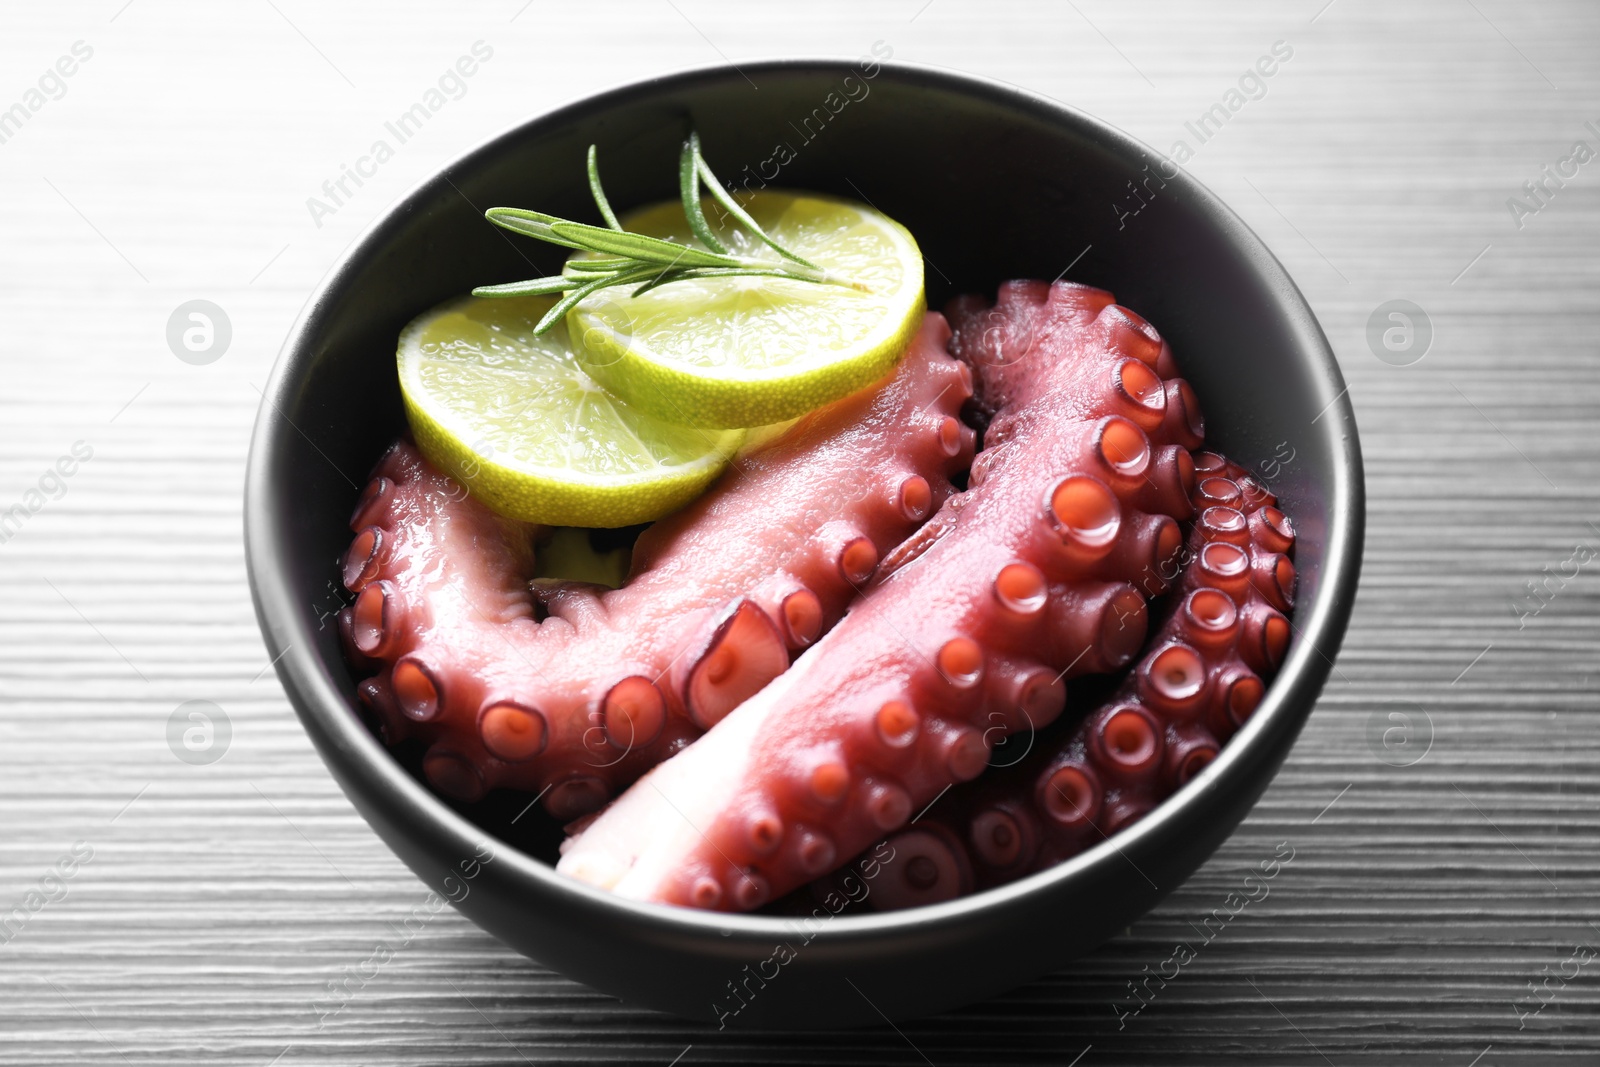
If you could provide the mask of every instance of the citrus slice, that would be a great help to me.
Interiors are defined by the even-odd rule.
[[[663,419],[704,427],[747,427],[785,421],[882,379],[908,347],[924,315],[923,261],[911,233],[888,217],[860,204],[816,195],[763,190],[739,198],[741,205],[781,246],[866,289],[769,276],[711,277],[675,281],[635,296],[633,287],[613,287],[589,295],[568,313],[568,324],[583,365],[596,380],[637,407]],[[641,209],[620,220],[625,230],[701,247],[686,222],[680,200]],[[786,262],[742,227],[710,196],[701,202],[711,228],[731,253],[770,260],[776,267]]]
[[[483,299],[468,297],[433,308],[410,323],[400,335],[397,359],[400,383],[408,419],[419,447],[429,459],[463,483],[470,493],[503,514],[530,522],[563,526],[616,527],[653,520],[691,501],[719,474],[744,438],[741,431],[706,431],[663,422],[606,392],[578,364],[562,322],[540,337],[533,328],[554,303],[554,298]]]

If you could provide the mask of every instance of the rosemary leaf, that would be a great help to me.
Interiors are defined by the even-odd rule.
[[[661,264],[689,266],[741,266],[740,260],[725,254],[717,254],[670,241],[638,234],[623,232],[562,220],[550,225],[551,232],[569,246]]]
[[[636,260],[624,257],[597,257],[588,259],[578,258],[569,259],[563,269],[569,271],[588,273],[603,272],[629,267],[635,264]]]
[[[711,229],[704,215],[700,201],[700,175],[697,164],[700,157],[698,133],[692,131],[684,143],[680,158],[680,193],[686,220],[697,238],[708,248],[714,252],[727,254],[727,250]]]
[[[587,155],[587,169],[590,188],[593,198],[600,213],[610,229],[622,232],[623,228],[615,215],[603,190],[597,167],[597,146],[591,143]]]
[[[485,214],[489,221],[506,230],[569,248],[579,249],[583,248],[569,239],[562,239],[555,236],[551,228],[552,223],[564,221],[556,217],[524,209],[498,207],[489,209]]]
[[[501,220],[512,219],[546,224],[563,221],[560,217],[528,209],[504,207],[496,207],[487,210],[485,214],[492,222],[501,223]]]
[[[570,278],[559,276],[548,277],[502,284],[476,287],[472,291],[472,296],[494,298],[503,298],[549,294],[566,291],[581,283]]]

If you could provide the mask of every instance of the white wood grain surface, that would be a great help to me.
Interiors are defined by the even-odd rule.
[[[758,6],[717,0],[340,4],[100,0],[0,7],[0,111],[20,102],[78,41],[93,54],[59,83],[47,77],[37,107],[0,149],[0,510],[40,503],[0,550],[0,905],[29,915],[0,949],[0,1063],[417,1063],[1268,1063],[1594,1063],[1600,1055],[1600,960],[1577,962],[1600,946],[1600,615],[1593,561],[1520,626],[1512,606],[1581,545],[1599,552],[1600,161],[1587,163],[1518,228],[1505,202],[1581,139],[1600,151],[1600,11],[1581,2],[1311,0],[1224,6],[947,0]],[[593,90],[686,66],[787,54],[859,55],[881,40],[900,58],[999,77],[1085,108],[1164,150],[1280,39],[1294,56],[1189,164],[1275,248],[1316,308],[1350,381],[1368,465],[1371,511],[1362,598],[1337,671],[1289,763],[1247,823],[1183,889],[1117,941],[1055,976],[988,1003],[893,1030],[806,1036],[723,1034],[615,1003],[515,955],[451,911],[434,917],[334,1015],[317,1006],[426,893],[355,814],[311,750],[268,667],[249,604],[240,540],[241,478],[258,391],[297,309],[335,256],[390,200],[454,155],[513,122]],[[494,54],[420,132],[319,226],[305,205],[478,40]],[[1293,843],[1295,862],[1136,1016],[1125,984],[1153,969],[1278,841]],[[1407,368],[1380,363],[1365,341],[1369,313],[1396,297],[1425,308],[1436,334],[1427,357]],[[200,367],[177,360],[164,338],[174,308],[199,297],[224,308],[234,335],[222,358]],[[167,743],[168,718],[186,701],[215,702],[232,728],[224,757],[206,766],[180,762]],[[1368,739],[1369,719],[1409,700],[1432,745],[1413,766],[1388,766]],[[93,455],[60,481],[45,473],[78,442]]]

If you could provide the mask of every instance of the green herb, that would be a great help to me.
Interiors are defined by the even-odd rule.
[[[605,195],[599,178],[596,146],[590,145],[586,159],[589,188],[606,227],[593,226],[526,209],[497,207],[484,212],[489,221],[508,231],[598,256],[568,260],[559,275],[475,288],[472,295],[483,297],[512,297],[566,293],[535,326],[536,335],[547,331],[581,300],[600,289],[624,285],[636,286],[632,296],[675,281],[715,277],[763,276],[839,285],[869,293],[866,285],[824,269],[779,244],[744,210],[718,180],[701,153],[698,135],[692,131],[682,148],[679,166],[680,192],[686,220],[703,247],[627,232],[622,228]],[[739,225],[777,254],[779,258],[747,256],[729,252],[710,227],[701,206],[701,184]]]

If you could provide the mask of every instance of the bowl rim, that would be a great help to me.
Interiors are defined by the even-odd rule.
[[[367,817],[350,779],[430,840],[451,840],[462,858],[492,839],[498,872],[540,892],[627,917],[636,928],[759,945],[794,935],[797,918],[717,912],[630,900],[572,879],[470,821],[410,775],[363,723],[315,651],[316,641],[286,579],[294,538],[278,535],[268,511],[270,457],[298,430],[283,413],[283,403],[315,354],[310,345],[334,292],[346,285],[404,217],[438,194],[441,184],[533,132],[583,119],[595,111],[646,99],[664,90],[686,89],[764,72],[854,72],[865,57],[800,56],[711,64],[664,73],[570,99],[488,136],[418,181],[388,205],[345,247],[309,295],[274,362],[253,427],[247,467],[243,517],[246,564],[257,620],[285,693],[325,763],[340,762],[335,781]],[[1066,861],[1013,882],[938,904],[865,915],[836,915],[810,933],[810,944],[841,944],[948,927],[1037,894],[1066,891],[1067,884],[1149,842],[1207,792],[1248,785],[1250,763],[1285,753],[1314,706],[1350,619],[1359,577],[1366,521],[1363,467],[1351,399],[1337,360],[1308,303],[1288,272],[1251,228],[1209,188],[1179,168],[1193,210],[1207,220],[1259,274],[1276,275],[1272,298],[1296,337],[1296,359],[1307,360],[1326,403],[1319,418],[1333,458],[1325,553],[1316,597],[1290,619],[1297,638],[1257,710],[1208,767],[1142,818]],[[1164,154],[1092,114],[1015,83],[933,64],[874,59],[881,70],[901,81],[975,98],[1054,127],[1069,123],[1118,156],[1166,159]]]

